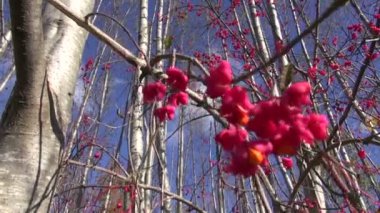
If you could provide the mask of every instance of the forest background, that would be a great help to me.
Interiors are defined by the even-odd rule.
[[[308,212],[329,211],[374,212],[380,206],[379,181],[379,109],[380,3],[374,0],[356,1],[337,0],[331,1],[309,0],[206,0],[202,1],[148,0],[79,1],[71,0],[13,0],[1,2],[1,106],[3,111],[0,133],[0,212],[13,212],[18,210],[45,212],[181,212],[185,211],[210,212],[269,212],[292,211]],[[297,121],[287,125],[285,131],[279,127],[287,120],[276,107],[270,108],[263,103],[281,103],[296,111]],[[281,130],[294,137],[293,130],[301,131],[303,135],[286,143],[274,142]],[[275,123],[276,130],[267,135],[268,120]],[[291,151],[280,148],[290,142]],[[227,96],[232,98],[232,104],[228,105]],[[316,115],[316,122],[312,122],[311,115]],[[258,123],[260,113],[266,114]],[[239,148],[238,143],[246,146],[243,150]]]

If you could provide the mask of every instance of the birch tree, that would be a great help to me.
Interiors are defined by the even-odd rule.
[[[70,19],[50,5],[43,6],[43,0],[33,1],[20,1],[9,1],[11,15],[12,41],[14,49],[13,53],[16,67],[16,83],[1,120],[0,153],[1,151],[0,170],[1,187],[0,194],[0,211],[4,212],[25,211],[38,211],[47,212],[52,189],[56,181],[59,170],[58,164],[60,159],[67,126],[71,118],[72,99],[83,47],[88,33],[77,25]],[[87,14],[92,11],[93,1],[65,1],[65,4],[80,14]]]

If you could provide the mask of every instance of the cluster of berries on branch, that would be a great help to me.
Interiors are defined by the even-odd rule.
[[[316,113],[304,113],[304,108],[311,104],[310,96],[311,90],[311,85],[307,82],[297,82],[290,85],[284,92],[281,97],[273,97],[268,100],[261,101],[256,103],[251,103],[247,91],[243,86],[233,85],[233,73],[230,63],[226,61],[221,61],[219,65],[210,71],[210,75],[204,80],[207,87],[205,94],[212,99],[220,99],[221,104],[218,110],[221,116],[227,120],[229,125],[215,136],[215,140],[230,157],[229,164],[225,167],[225,171],[237,175],[249,176],[255,173],[259,165],[264,166],[268,165],[268,157],[270,154],[291,156],[296,154],[303,143],[312,145],[317,140],[323,140],[327,138],[328,134],[327,130],[328,124],[327,118],[324,115]],[[188,81],[188,77],[180,69],[171,67],[167,71],[168,78],[167,83],[175,92],[168,98],[167,105],[155,110],[154,114],[162,121],[166,119],[170,120],[174,118],[175,108],[180,105],[186,105],[188,102],[188,97],[185,92]],[[143,90],[145,103],[150,103],[156,101],[161,100],[165,97],[167,88],[162,82],[156,82],[146,85]],[[289,170],[293,165],[290,158],[283,158],[283,165]],[[254,139],[250,139],[250,132],[254,133]]]

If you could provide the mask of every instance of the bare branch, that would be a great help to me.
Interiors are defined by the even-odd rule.
[[[49,0],[47,1],[57,9],[66,15],[79,25],[105,43],[122,57],[127,61],[135,66],[144,67],[148,66],[145,60],[140,59],[137,57],[129,50],[124,47],[116,41],[101,30],[84,18],[81,17],[81,16],[74,13],[68,7],[58,0]]]

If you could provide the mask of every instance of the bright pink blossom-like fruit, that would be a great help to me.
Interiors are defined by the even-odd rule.
[[[233,147],[233,149],[231,152],[231,159],[229,164],[225,167],[225,171],[237,175],[249,176],[254,175],[259,165],[263,165],[264,166],[268,164],[267,157],[272,151],[272,146],[270,142],[264,141],[253,141],[248,143],[242,143]]]
[[[174,119],[175,113],[175,107],[170,105],[168,105],[163,107],[155,109],[154,114],[157,118],[158,116],[159,121],[162,122],[165,120],[170,120]]]
[[[227,119],[230,123],[235,124],[245,125],[248,123],[249,119],[249,114],[251,110],[252,108],[253,110],[253,105],[251,104],[245,89],[244,88],[239,86],[235,86],[230,90],[226,92],[222,98],[222,105],[220,109],[220,111],[221,115]]]
[[[231,151],[235,145],[237,145],[243,143],[247,140],[248,136],[248,132],[243,128],[236,127],[233,125],[229,125],[231,126],[227,129],[222,130],[215,138],[216,142],[220,144],[224,150],[229,151]]]
[[[327,130],[328,125],[328,121],[325,115],[323,115],[314,113],[309,116],[308,124],[308,128],[312,133],[315,139],[322,140],[326,139],[328,135],[328,128]]]
[[[282,163],[286,170],[287,169],[289,170],[293,168],[293,162],[292,158],[284,157],[282,159]]]
[[[273,149],[275,154],[285,154],[292,155],[296,154],[302,142],[313,144],[315,139],[322,140],[327,138],[327,131],[328,121],[324,115],[313,113],[309,115],[303,115],[302,113],[301,106],[311,103],[309,95],[311,87],[307,82],[300,82],[292,85],[286,90],[284,95],[280,98],[275,98],[257,103],[252,111],[253,118],[251,118],[247,126],[247,129],[255,132],[258,137],[269,140],[273,143]]]
[[[94,158],[97,159],[101,157],[101,153],[102,152],[98,151],[94,154]]]
[[[188,103],[188,97],[187,93],[180,91],[180,92],[172,94],[169,98],[168,101],[169,104],[176,107],[180,105],[180,104],[185,105],[189,104]]]
[[[167,70],[166,74],[168,75],[167,83],[173,87],[173,88],[181,91],[185,91],[187,87],[188,82],[188,78],[186,74],[185,74],[179,69],[175,67],[171,67]]]
[[[257,165],[253,164],[251,160],[250,159],[250,154],[249,149],[246,143],[240,146],[236,146],[234,150],[231,153],[231,158],[229,164],[223,169],[227,172],[236,175],[250,176],[255,174],[257,170]]]
[[[232,72],[231,65],[226,61],[222,61],[217,68],[214,69],[210,71],[210,75],[206,80],[207,89],[206,92],[207,95],[212,98],[216,98],[221,96],[231,88],[231,85],[233,77]]]
[[[292,84],[285,91],[282,97],[275,97],[265,101],[261,101],[254,104],[250,102],[246,89],[240,86],[231,87],[233,78],[230,64],[226,61],[222,61],[219,66],[211,71],[205,82],[207,87],[206,94],[212,98],[216,98],[221,97],[221,105],[219,109],[220,115],[226,119],[231,125],[226,129],[223,129],[220,133],[216,135],[215,140],[230,156],[229,164],[225,167],[225,171],[237,175],[249,176],[255,173],[259,165],[265,167],[268,163],[268,155],[273,153],[277,155],[296,155],[302,143],[313,144],[315,140],[325,140],[328,136],[328,119],[323,115],[315,113],[303,113],[303,107],[311,104],[310,96],[311,90],[311,85],[307,82],[297,82]],[[283,158],[282,162],[285,168],[290,169],[294,166],[291,158]],[[317,73],[324,75],[316,68],[316,64],[309,72],[311,78],[315,78]],[[249,142],[249,135],[247,131],[253,131],[257,139]],[[168,102],[177,107],[177,99],[174,95]]]
[[[288,105],[300,107],[300,106],[305,105],[311,104],[310,97],[311,87],[309,83],[307,82],[296,82],[298,83],[294,83],[286,90],[282,100]]]
[[[361,149],[358,151],[358,155],[360,159],[365,159],[367,155],[365,151],[366,150]]]
[[[152,103],[152,102],[161,100],[165,97],[166,91],[166,87],[163,83],[159,82],[155,82],[145,86],[143,89],[143,99],[145,103]]]

